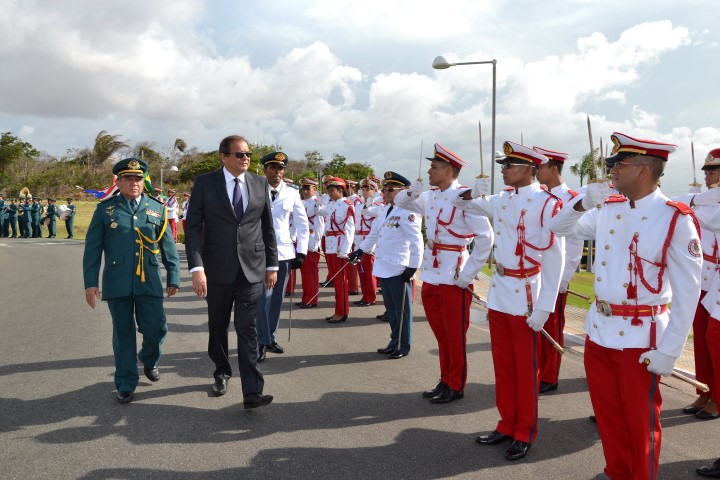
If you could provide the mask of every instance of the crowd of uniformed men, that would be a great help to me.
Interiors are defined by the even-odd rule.
[[[48,198],[44,205],[43,199],[37,196],[23,195],[6,199],[0,193],[0,237],[15,238],[44,238],[43,226],[47,228],[47,238],[56,238],[56,224],[58,220],[64,221],[67,233],[67,239],[74,239],[74,224],[76,209],[72,198],[66,198],[68,204],[57,207],[55,198]]]
[[[268,279],[256,315],[257,361],[266,361],[268,353],[284,353],[276,338],[283,298],[295,291],[295,270],[300,270],[302,292],[296,306],[307,309],[317,307],[320,288],[334,288],[334,313],[325,320],[335,325],[349,320],[351,295],[362,294],[353,304],[359,308],[376,304],[379,285],[390,326],[389,341],[376,351],[394,360],[407,357],[411,352],[416,271],[420,271],[422,305],[439,348],[439,382],[421,395],[436,405],[463,399],[467,376],[466,334],[475,295],[473,281],[491,256],[493,269],[487,301],[499,420],[494,430],[475,439],[481,446],[510,442],[504,457],[512,461],[526,456],[538,433],[538,395],[557,390],[561,356],[543,334],[563,346],[564,311],[569,285],[581,259],[585,239],[596,241],[594,301],[586,317],[585,365],[591,401],[606,460],[605,474],[614,479],[656,479],[661,441],[659,379],[671,374],[693,327],[697,378],[711,387],[683,410],[701,420],[717,419],[720,382],[720,258],[717,235],[720,223],[720,148],[710,151],[703,166],[707,189],[694,184],[688,195],[672,200],[661,193],[659,181],[674,145],[614,133],[613,155],[604,160],[609,178],[589,183],[581,192],[571,191],[561,177],[568,153],[504,142],[504,156],[498,159],[505,188],[493,195],[490,178],[480,175],[472,188],[461,186],[456,178],[467,163],[451,151],[436,143],[428,172],[429,189],[421,178],[413,182],[393,170],[355,182],[331,176],[322,177],[323,194],[317,181],[303,177],[296,186],[283,176],[289,159],[280,151],[262,157],[277,249],[277,267],[268,263]],[[239,152],[221,152],[227,181],[228,209],[242,221],[243,197],[238,177],[228,162],[250,158],[246,142],[239,136]],[[113,232],[119,207],[98,208],[95,221]],[[159,349],[143,356],[147,377],[157,381]],[[249,400],[244,383],[245,408],[267,405],[273,398],[257,390]],[[698,469],[699,475],[720,478],[720,463]],[[227,374],[212,387],[216,395],[226,394]],[[162,224],[151,205],[145,202],[152,228]],[[323,256],[328,268],[327,278],[321,280],[318,267]],[[196,294],[206,296],[205,284],[193,282]],[[129,394],[118,400],[130,401],[137,379],[136,369]],[[141,178],[143,167],[136,167],[130,174]],[[167,288],[178,286],[175,272]],[[127,365],[136,363],[133,354],[127,354]],[[166,256],[171,264],[177,260],[175,254]]]

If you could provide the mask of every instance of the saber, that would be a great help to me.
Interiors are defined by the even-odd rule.
[[[676,378],[685,382],[704,392],[707,392],[711,389],[706,384],[693,379],[677,372],[673,371],[671,375]]]
[[[697,182],[696,177],[696,167],[695,160],[694,147],[694,143],[695,142],[691,141],[691,155],[692,161],[693,179],[693,184],[689,185],[691,186],[702,186]]]
[[[349,264],[349,260],[348,262],[345,262],[343,266],[338,270],[338,272],[329,279],[322,285],[325,285],[318,288],[318,292],[308,301],[308,304],[312,304],[312,301],[319,296],[319,294],[322,288],[326,288],[324,287],[329,285]]]
[[[592,168],[592,176],[593,178],[589,181],[598,181],[597,176],[597,166],[594,154],[594,148],[592,132],[590,119],[588,114],[587,116],[587,126],[589,138],[590,151]]]
[[[478,124],[479,130],[479,136],[480,158],[480,175],[475,178],[488,178],[488,176],[484,174],[484,164],[483,153],[482,138],[481,123],[479,120]]]
[[[407,294],[407,287],[406,283],[408,282],[403,282],[403,293],[400,314],[400,318],[398,332],[398,337],[396,351],[401,351],[402,341],[402,331],[404,316],[405,305]],[[412,285],[412,277],[409,283]]]
[[[590,297],[576,292],[569,289],[568,288],[567,292],[584,300],[589,301],[590,301]]]
[[[421,174],[422,165],[423,161],[423,140],[421,140],[421,144],[420,159],[418,171],[418,181],[422,181]]]
[[[680,373],[674,370],[670,375],[674,377],[691,385],[700,390],[704,392],[708,392],[710,390],[708,385],[693,379]],[[646,365],[650,365],[650,359],[646,358],[643,363]]]
[[[599,161],[602,167],[602,171],[603,179],[606,179],[607,177],[606,163],[604,162],[603,151],[603,143],[602,136],[600,137],[599,154]]]

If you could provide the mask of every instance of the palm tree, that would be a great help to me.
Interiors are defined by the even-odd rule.
[[[95,142],[92,153],[92,163],[94,166],[98,166],[102,164],[120,149],[128,147],[127,143],[120,140],[120,135],[112,135],[103,129],[97,136]]]
[[[174,143],[174,151],[176,148],[179,152],[183,153],[187,147],[187,146],[186,142],[182,139],[181,138],[177,138]]]
[[[587,177],[588,181],[593,180],[597,174],[593,170],[593,161],[591,156],[589,153],[584,156],[580,162],[570,166],[570,172],[580,178],[580,186],[583,186],[585,177]],[[599,153],[597,148],[593,152],[597,163],[599,159]]]

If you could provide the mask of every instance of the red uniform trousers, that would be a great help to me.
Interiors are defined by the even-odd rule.
[[[559,374],[562,356],[545,337],[539,337],[538,351],[539,381],[551,384],[558,384]],[[564,347],[564,335],[565,317],[564,312],[568,294],[566,291],[565,293],[559,293],[556,301],[555,310],[549,316],[544,328],[548,333],[559,345]]]
[[[301,273],[302,291],[302,303],[307,304],[312,300],[313,301],[312,305],[317,305],[318,299],[317,295],[319,290],[319,266],[320,252],[308,252],[304,262],[300,269]]]
[[[184,217],[182,220],[183,231],[185,232],[186,230],[186,220]]]
[[[469,312],[471,301],[471,293],[454,285],[435,285],[425,282],[422,286],[421,295],[427,319],[438,343],[441,378],[439,379],[455,391],[463,391],[466,383],[467,374],[466,333],[469,326]]]
[[[177,243],[177,219],[168,219],[168,224],[170,225],[172,234],[174,239],[175,243]]]
[[[348,258],[342,259],[338,258],[337,254],[332,254],[326,253],[326,259],[328,266],[328,278],[333,278],[333,284],[335,292],[335,315],[340,316],[347,316],[349,313],[349,308],[348,287],[347,278],[344,271],[340,274],[336,276],[335,275],[348,262]],[[347,270],[349,266],[344,269]]]
[[[656,479],[661,443],[661,430],[660,417],[662,402],[659,386],[659,376],[648,371],[646,365],[639,362],[639,356],[649,348],[627,348],[623,350],[605,348],[586,338],[584,361],[591,401],[595,415],[606,461],[605,474],[613,480],[649,480]]]
[[[296,272],[297,274],[297,269],[289,269],[288,279],[285,291],[286,294],[289,295],[295,292],[297,277]]]
[[[496,390],[496,405],[501,418],[496,428],[498,432],[512,437],[516,440],[532,444],[537,434],[538,422],[538,397],[539,393],[537,352],[539,334],[527,326],[525,315],[512,315],[490,309],[488,315],[491,339],[491,348],[494,366]]]
[[[375,256],[371,254],[364,254],[361,260],[359,271],[360,281],[360,286],[363,294],[361,299],[364,301],[371,304],[375,304],[377,299],[377,278],[372,274]]]
[[[707,325],[706,336],[709,353],[712,365],[712,374],[708,379],[708,385],[712,385],[710,393],[713,401],[720,402],[720,396],[716,387],[720,384],[720,321],[714,318],[710,318]]]
[[[709,347],[709,343],[707,339],[707,334],[710,316],[708,311],[702,306],[701,302],[706,294],[706,291],[701,291],[700,297],[693,321],[693,338],[694,352],[695,372],[697,380],[706,384],[710,387],[710,391],[706,393],[698,389],[696,391],[698,395],[711,396],[715,401],[715,387],[714,374],[713,370],[718,368],[719,363],[715,363],[711,362]]]
[[[358,282],[358,269],[356,264],[351,264],[345,268],[345,274],[347,281],[348,290],[354,292],[359,291]]]

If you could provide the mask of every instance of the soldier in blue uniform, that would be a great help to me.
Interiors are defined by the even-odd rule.
[[[18,221],[20,228],[20,233],[21,237],[26,238],[31,238],[31,220],[32,214],[30,202],[30,197],[26,197],[22,203],[18,205]]]
[[[123,404],[132,401],[139,378],[136,357],[143,363],[145,376],[155,383],[161,378],[157,367],[161,354],[161,346],[167,332],[166,319],[163,306],[163,291],[160,258],[167,272],[167,286],[165,290],[168,297],[176,294],[180,286],[179,256],[171,233],[167,231],[167,212],[163,204],[143,193],[143,183],[147,170],[146,162],[132,157],[120,161],[113,168],[120,194],[99,203],[94,213],[86,236],[83,267],[86,301],[94,309],[100,296],[99,277],[101,259],[104,254],[103,288],[102,299],[107,301],[113,324],[113,348],[116,368],[114,377],[118,401]],[[135,323],[143,337],[142,347],[137,354]]]
[[[43,199],[38,197],[37,200],[38,200],[37,223],[37,234],[38,232],[37,238],[43,238],[43,234],[42,229],[43,225],[42,223],[44,216],[45,212],[45,208],[42,202]]]
[[[40,222],[39,211],[40,211],[39,200],[37,197],[33,197],[32,202],[30,210],[30,222],[31,238],[38,238],[39,234],[39,226]]]
[[[16,198],[12,198],[9,206],[7,207],[8,211],[8,221],[10,233],[9,238],[17,238],[18,236],[17,210],[18,207]]]
[[[49,198],[48,201],[47,212],[47,216],[50,221],[48,225],[48,234],[47,238],[56,238],[56,220],[57,210],[55,204],[55,198]]]
[[[2,194],[0,194],[0,237],[7,237],[6,227],[5,229],[7,213],[6,210],[7,208],[6,203]]]
[[[74,239],[74,219],[76,211],[76,205],[73,204],[73,198],[67,198],[67,205],[69,214],[65,220],[65,224],[67,233],[67,239]]]

